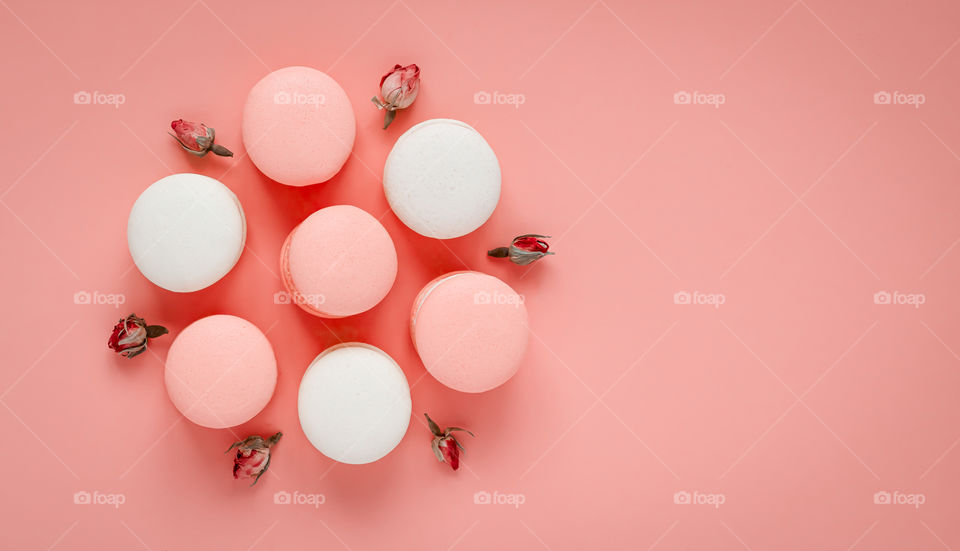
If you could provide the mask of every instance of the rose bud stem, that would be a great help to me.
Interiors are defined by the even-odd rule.
[[[384,120],[384,124],[383,129],[387,129],[390,124],[392,123],[396,116],[397,109],[388,109],[385,114]]]
[[[218,144],[214,143],[210,149],[211,152],[219,156],[229,157],[233,157],[233,153],[228,149]]]
[[[499,258],[504,258],[509,256],[509,247],[498,247],[488,251],[488,256]]]

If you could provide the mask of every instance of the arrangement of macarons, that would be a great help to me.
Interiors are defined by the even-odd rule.
[[[425,285],[410,308],[410,337],[427,371],[441,383],[459,392],[482,393],[504,384],[519,370],[528,341],[527,314],[522,297],[498,278],[472,270],[444,274]],[[234,267],[245,247],[246,221],[238,198],[220,181],[196,174],[173,174],[145,188],[131,209],[127,226],[128,248],[140,273],[157,286],[176,293],[196,292],[216,283]],[[408,228],[428,238],[447,239],[469,234],[487,222],[500,198],[501,172],[495,152],[477,130],[455,119],[436,119],[420,122],[398,137],[384,164],[383,189],[392,211]],[[412,411],[410,390],[403,369],[386,353],[372,344],[353,342],[322,349],[305,371],[299,387],[298,410],[302,433],[323,455],[342,463],[361,464],[380,460],[398,445],[407,431]],[[262,174],[289,187],[322,183],[336,175],[351,154],[358,128],[351,102],[343,88],[326,73],[307,67],[286,67],[264,76],[250,91],[243,110],[242,135],[247,154]],[[371,310],[390,292],[398,272],[397,253],[391,236],[377,219],[353,205],[331,205],[316,211],[291,230],[279,252],[282,281],[294,304],[316,317],[341,318]],[[188,420],[207,428],[229,428],[249,421],[269,403],[277,382],[277,361],[266,335],[250,322],[232,315],[214,315],[197,320],[177,334],[166,358],[164,379],[171,402]],[[414,98],[420,81],[411,84],[388,73],[381,82],[383,99],[373,98],[379,109],[387,109],[386,125]],[[193,141],[175,136],[185,149],[200,156],[213,147],[213,130],[200,125],[209,137]],[[256,436],[236,444],[238,454],[257,454],[277,441],[279,433],[269,441]],[[449,436],[436,428],[438,442]]]

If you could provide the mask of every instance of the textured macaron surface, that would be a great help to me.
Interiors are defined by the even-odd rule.
[[[268,74],[250,90],[243,110],[242,131],[244,145],[251,159],[261,172],[275,181],[292,186],[303,186],[323,182],[333,177],[341,168],[351,153],[356,135],[356,120],[351,102],[342,87],[329,75],[312,68],[295,66],[283,68]]]
[[[211,428],[224,428],[239,425],[251,419],[265,407],[272,397],[277,382],[277,366],[273,349],[263,332],[250,322],[239,317],[227,315],[214,315],[197,320],[177,335],[169,350],[166,361],[164,378],[169,397],[180,412],[196,424]]]
[[[402,439],[408,427],[412,406],[408,383],[401,369],[388,354],[375,347],[361,343],[346,343],[328,349],[315,359],[304,374],[299,390],[298,409],[302,429],[310,442],[325,455],[337,461],[354,464],[368,463],[380,459],[392,450]]]
[[[528,337],[527,315],[523,297],[498,278],[477,272],[457,272],[432,281],[420,295],[412,313],[412,337],[416,348],[426,368],[438,381],[451,388],[465,392],[482,392],[499,386],[513,376],[519,367],[526,349]]]
[[[397,255],[392,239],[379,221],[362,209],[349,205],[337,205],[322,209],[312,214],[293,231],[283,249],[281,263],[284,274],[283,280],[289,291],[299,302],[308,306],[308,311],[329,317],[343,317],[363,312],[373,307],[383,299],[392,287],[397,273]]]
[[[154,183],[141,194],[132,208],[128,219],[127,237],[130,253],[137,267],[146,278],[162,288],[178,292],[190,292],[202,289],[216,282],[232,269],[243,251],[246,233],[245,217],[237,197],[224,185],[215,179],[197,174],[184,173],[168,176]]]
[[[459,237],[477,229],[490,217],[499,200],[501,184],[500,166],[495,153],[479,132],[462,122],[448,119],[432,119],[414,126],[398,138],[385,163],[383,180],[385,193],[392,210],[408,227],[425,236],[443,239]]]

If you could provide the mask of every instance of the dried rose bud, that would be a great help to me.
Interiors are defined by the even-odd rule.
[[[474,436],[472,432],[458,427],[449,427],[442,431],[436,423],[425,413],[429,428],[433,435],[432,446],[435,455],[440,462],[445,462],[449,464],[453,470],[459,470],[460,454],[464,452],[463,447],[451,433],[455,431],[462,431]]]
[[[459,466],[459,462],[460,450],[457,442],[454,437],[448,436],[439,439],[438,447],[443,457],[442,461],[447,462],[453,470],[458,470]]]
[[[255,478],[251,486],[256,484],[261,476],[267,471],[270,461],[270,448],[277,443],[282,436],[282,432],[278,432],[268,439],[256,435],[248,437],[242,441],[235,443],[228,448],[227,453],[237,447],[237,452],[234,460],[233,473],[235,479],[246,478]]]
[[[169,134],[175,138],[184,150],[199,157],[203,157],[209,150],[220,156],[232,157],[233,153],[226,148],[214,143],[215,135],[215,130],[206,126],[202,123],[195,123],[179,119],[171,122],[171,127],[175,133]]]
[[[511,262],[520,265],[527,265],[532,263],[547,255],[556,254],[548,251],[550,245],[542,239],[549,239],[551,236],[547,236],[532,234],[518,236],[514,239],[509,247],[499,247],[488,251],[488,255],[492,257],[503,258],[508,257]]]
[[[386,110],[383,129],[386,129],[394,120],[397,110],[409,107],[417,97],[420,87],[419,68],[415,63],[405,67],[397,65],[381,78],[381,98],[373,97],[372,100],[380,110]]]
[[[120,320],[115,326],[108,341],[108,347],[123,356],[129,358],[133,358],[147,349],[148,338],[156,338],[169,332],[165,327],[157,325],[148,326],[143,318],[138,317],[133,313],[125,318]]]

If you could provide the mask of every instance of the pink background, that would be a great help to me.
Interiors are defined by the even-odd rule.
[[[0,516],[5,549],[256,549],[584,549],[921,549],[960,548],[960,328],[956,318],[960,300],[960,101],[960,9],[952,2],[802,0],[644,3],[616,0],[527,3],[414,0],[327,3],[193,1],[72,3],[2,0],[0,16],[4,87],[0,193],[2,284],[0,430],[6,439]],[[234,430],[204,430],[183,419],[167,398],[161,373],[170,335],[132,362],[113,356],[105,346],[111,325],[131,310],[176,332],[198,317],[219,313],[240,314],[268,332],[281,368],[277,393],[261,415]],[[458,395],[426,375],[407,334],[408,310],[420,286],[441,273],[467,268],[496,274],[525,295],[533,331],[525,364],[509,384],[482,395]],[[179,296],[153,287],[133,268],[123,233],[129,208],[145,186],[170,173],[187,171],[217,177],[239,195],[249,220],[247,248],[234,271],[208,290]],[[416,122],[435,117],[461,118],[482,132],[499,156],[505,178],[501,203],[488,223],[470,236],[443,242],[417,236],[390,214],[380,184],[383,162],[395,138]],[[342,339],[368,341],[396,357],[412,386],[414,413],[407,437],[385,460],[364,467],[335,464],[311,448],[297,425],[296,396],[300,376],[315,354]],[[284,187],[263,177],[245,156],[240,137],[240,111],[249,88],[268,71],[297,63],[327,71],[345,87],[359,122],[354,155],[331,182],[302,189]],[[288,230],[320,206],[354,204],[382,218],[401,255],[398,282],[382,304],[363,315],[328,322],[275,302],[278,251]],[[419,63],[424,81],[421,97],[386,132],[370,99],[383,72],[395,63]],[[268,474],[253,488],[232,479],[226,447],[241,436],[285,431]],[[165,130],[178,117],[207,122],[236,157],[195,159],[179,150]],[[456,474],[432,458],[424,411],[442,423],[472,428],[463,468]],[[556,255],[527,269],[485,257],[485,250],[527,232],[550,234]],[[74,104],[78,90],[123,95],[122,106]],[[279,491],[324,495],[321,506],[273,503]],[[74,303],[77,292],[124,296],[123,306]],[[875,93],[922,94],[923,105],[874,103]],[[475,103],[475,93],[522,94],[523,105]],[[122,497],[123,505],[73,504],[80,491]],[[695,92],[722,105],[674,103],[675,93]],[[874,303],[877,292],[888,292],[923,305]],[[474,495],[484,491],[520,504],[475,504]],[[922,505],[873,503],[877,491]],[[677,292],[724,304],[676,304]]]

